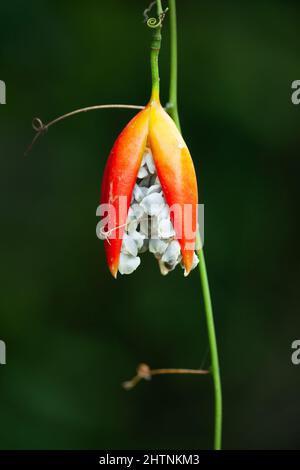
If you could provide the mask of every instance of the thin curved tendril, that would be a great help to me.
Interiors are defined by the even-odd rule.
[[[165,12],[158,18],[156,18],[152,17],[147,20],[147,26],[154,29],[159,27],[162,26],[164,15],[165,17]]]
[[[144,21],[146,24],[149,18],[148,13],[150,13],[151,10],[156,3],[156,0],[155,0],[153,1],[152,1],[148,7],[144,10],[143,14],[144,18]]]
[[[83,112],[87,112],[100,109],[108,109],[112,108],[127,109],[143,109],[144,106],[137,105],[115,104],[109,104],[105,105],[96,105],[88,107],[78,109],[63,115],[45,124],[44,124],[40,118],[34,118],[32,122],[32,126],[36,133],[31,143],[23,156],[27,156],[33,147],[38,138],[44,133],[52,126],[57,123],[67,118]]]
[[[152,2],[151,3],[148,8],[145,9],[143,14],[145,19],[144,22],[146,22],[147,26],[154,29],[162,26],[165,16],[169,8],[168,7],[159,14],[158,18],[152,17],[149,18],[148,14],[151,10],[153,6],[157,3],[156,0]]]

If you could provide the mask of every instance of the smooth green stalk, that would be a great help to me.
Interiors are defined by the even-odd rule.
[[[211,370],[214,384],[215,404],[215,418],[214,441],[214,450],[221,450],[222,424],[222,394],[219,363],[217,344],[212,305],[204,254],[200,238],[199,232],[197,236],[200,248],[197,252],[199,259],[199,269],[207,326],[211,360],[212,365]],[[180,130],[177,100],[177,32],[176,9],[176,0],[169,0],[170,28],[171,52],[171,64],[170,91],[168,107],[168,111],[171,116]]]
[[[201,248],[196,251],[199,259],[199,268],[203,297],[203,299],[206,317],[211,359],[211,370],[214,384],[215,402],[215,419],[214,442],[214,450],[221,450],[222,430],[222,393],[221,384],[219,363],[217,343],[215,329],[214,318],[207,272],[203,249],[201,245],[200,236],[198,232],[197,241]]]
[[[177,79],[178,63],[177,56],[178,58],[177,47],[177,30],[176,7],[176,0],[169,0],[170,29],[170,76],[169,97],[168,110],[180,131],[180,123],[178,111],[177,94]]]
[[[161,27],[162,23],[161,16],[163,12],[161,0],[157,0],[157,11],[158,19],[151,18],[147,21],[147,25],[152,28],[154,28],[152,40],[151,45],[151,55],[150,60],[151,64],[152,84],[152,94],[151,99],[159,100],[159,80],[160,82],[159,73],[158,60],[161,44]]]

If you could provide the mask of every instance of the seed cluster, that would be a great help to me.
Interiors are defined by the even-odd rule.
[[[161,272],[164,276],[174,269],[180,262],[183,269],[182,257],[179,242],[175,238],[175,232],[170,217],[170,210],[164,196],[150,148],[146,148],[138,174],[136,183],[133,192],[132,200],[128,213],[124,236],[120,255],[119,270],[120,274],[130,274],[137,269],[141,262],[140,258],[138,255],[149,250],[155,257],[158,261]],[[194,252],[194,256],[192,270],[196,267],[199,261],[197,256]]]

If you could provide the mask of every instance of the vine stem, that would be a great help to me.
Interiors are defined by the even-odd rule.
[[[212,305],[208,278],[203,248],[201,242],[200,235],[198,232],[197,240],[200,247],[197,251],[199,259],[199,269],[203,298],[208,333],[211,361],[211,370],[214,384],[215,406],[214,450],[221,450],[222,428],[222,392],[218,352],[213,311]],[[170,85],[169,94],[168,112],[180,130],[180,125],[177,100],[177,31],[176,8],[176,0],[169,0],[170,28],[170,37],[171,45],[170,49],[171,55]]]
[[[162,7],[161,0],[156,0],[158,20],[152,27],[154,28],[151,45],[151,54],[150,58],[152,79],[152,92],[151,99],[159,101],[159,92],[160,88],[159,81],[160,83],[159,73],[158,60],[161,44],[161,35],[162,19],[163,11]],[[149,20],[146,24],[150,25]]]
[[[222,393],[219,362],[217,343],[215,328],[213,311],[208,278],[205,259],[203,249],[203,247],[196,251],[199,259],[199,268],[203,297],[207,325],[211,359],[212,364],[211,369],[214,384],[215,404],[215,418],[214,441],[214,450],[221,450],[222,432]],[[199,232],[198,234],[198,239],[201,245]]]
[[[177,88],[178,78],[177,79],[178,71],[178,65],[177,38],[177,25],[176,4],[176,0],[170,0],[169,3],[170,27],[170,77],[169,96],[169,100],[167,108],[169,113],[175,122],[179,130],[181,129],[178,110]]]

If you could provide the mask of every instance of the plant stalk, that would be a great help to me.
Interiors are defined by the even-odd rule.
[[[215,416],[214,439],[214,450],[221,450],[222,432],[222,394],[220,372],[218,353],[213,311],[208,278],[203,248],[202,246],[197,252],[199,260],[199,268],[202,290],[204,306],[206,318],[208,333],[210,351],[211,361],[211,371],[213,379],[215,400]],[[198,241],[201,244],[199,232],[198,234]]]
[[[222,394],[219,362],[214,320],[208,277],[203,249],[200,238],[199,232],[197,236],[200,248],[197,252],[199,259],[199,268],[204,307],[207,325],[209,343],[211,360],[211,370],[214,384],[215,406],[214,450],[221,450],[222,426]],[[169,0],[170,28],[170,39],[171,43],[170,47],[171,55],[170,84],[169,95],[168,112],[180,130],[180,125],[177,100],[177,31],[176,8],[176,0]]]
[[[181,130],[178,109],[177,87],[178,79],[178,63],[177,40],[177,25],[176,4],[176,0],[169,0],[170,29],[170,77],[169,94],[168,111],[171,116],[176,124],[179,130]]]
[[[152,79],[152,94],[151,99],[159,101],[159,92],[160,88],[159,84],[160,80],[159,75],[158,59],[161,46],[161,31],[162,23],[161,16],[163,12],[161,0],[156,0],[157,6],[157,11],[158,19],[156,20],[153,18],[147,21],[148,26],[154,28],[151,45],[151,54],[150,58]]]

